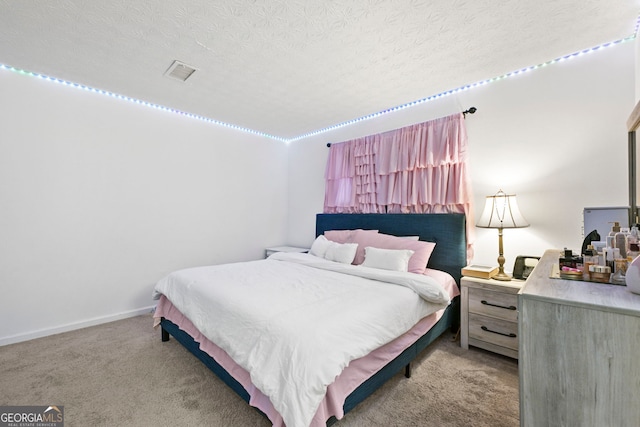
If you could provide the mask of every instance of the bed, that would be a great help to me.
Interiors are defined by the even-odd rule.
[[[406,377],[410,376],[410,364],[424,348],[449,329],[457,329],[459,317],[458,287],[462,268],[466,263],[465,217],[460,214],[318,214],[316,220],[316,237],[340,230],[375,230],[384,235],[417,237],[422,242],[432,242],[436,244],[428,259],[426,276],[441,277],[448,276],[456,291],[447,291],[451,299],[451,303],[442,308],[421,318],[415,326],[363,356],[350,360],[339,375],[327,374],[336,380],[329,383],[323,391],[325,395],[311,421],[301,424],[296,420],[308,418],[293,418],[284,410],[279,412],[261,389],[269,387],[267,380],[254,377],[230,356],[234,352],[226,352],[221,348],[226,346],[226,336],[214,334],[214,340],[210,340],[209,326],[197,326],[179,310],[180,298],[174,297],[176,301],[170,301],[168,295],[161,294],[155,317],[161,326],[163,342],[171,335],[207,366],[243,399],[266,415],[275,426],[286,425],[284,419],[295,420],[290,424],[311,425],[331,425],[400,371],[404,369]],[[300,256],[301,261],[288,259],[285,254],[286,265],[291,262],[316,263],[311,255]],[[278,402],[277,391],[270,390],[267,394],[274,394],[274,402]],[[333,348],[327,348],[328,357],[333,359]],[[245,265],[258,268],[260,261]],[[260,340],[263,335],[261,330],[254,339]],[[258,365],[266,367],[265,372],[270,372],[269,365]],[[249,337],[254,329],[246,329]],[[288,387],[298,383],[290,381]],[[255,356],[248,355],[247,360]],[[254,385],[254,379],[260,386]],[[261,327],[268,323],[263,321]]]

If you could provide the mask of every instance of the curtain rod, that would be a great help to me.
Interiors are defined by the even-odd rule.
[[[462,112],[464,118],[466,118],[466,115],[469,114],[474,114],[477,110],[477,108],[475,107],[470,107],[470,108]],[[333,143],[326,143],[327,147],[331,147],[331,144]]]
[[[470,107],[470,108],[462,112],[464,118],[465,117],[466,119],[466,114],[474,114],[477,110],[477,108],[475,107]]]

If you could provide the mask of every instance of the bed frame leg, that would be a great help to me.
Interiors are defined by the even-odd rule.
[[[162,342],[166,342],[169,341],[170,337],[169,333],[161,326],[161,340]]]
[[[405,367],[405,374],[404,374],[406,378],[411,378],[411,363],[408,363]]]

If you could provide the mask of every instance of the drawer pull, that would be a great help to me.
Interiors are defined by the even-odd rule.
[[[515,338],[517,335],[514,333],[504,333],[496,331],[490,329],[485,326],[481,326],[481,329],[484,331],[493,333],[505,336],[512,338]]]
[[[482,299],[481,304],[495,307],[511,310],[515,310],[517,309],[515,306],[511,305],[512,306],[507,306],[491,303],[485,300],[483,300]]]

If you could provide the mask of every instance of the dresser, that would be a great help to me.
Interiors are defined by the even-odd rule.
[[[550,278],[552,267],[558,260],[561,250],[550,250],[545,253],[518,294],[519,312],[518,324],[519,332],[520,426],[578,426],[582,427],[621,426],[640,426],[640,300],[640,296],[630,292],[623,286]]]
[[[489,279],[484,279],[464,276],[461,280],[461,347],[467,350],[470,345],[518,359],[517,294],[521,288],[523,281],[500,281]]]

